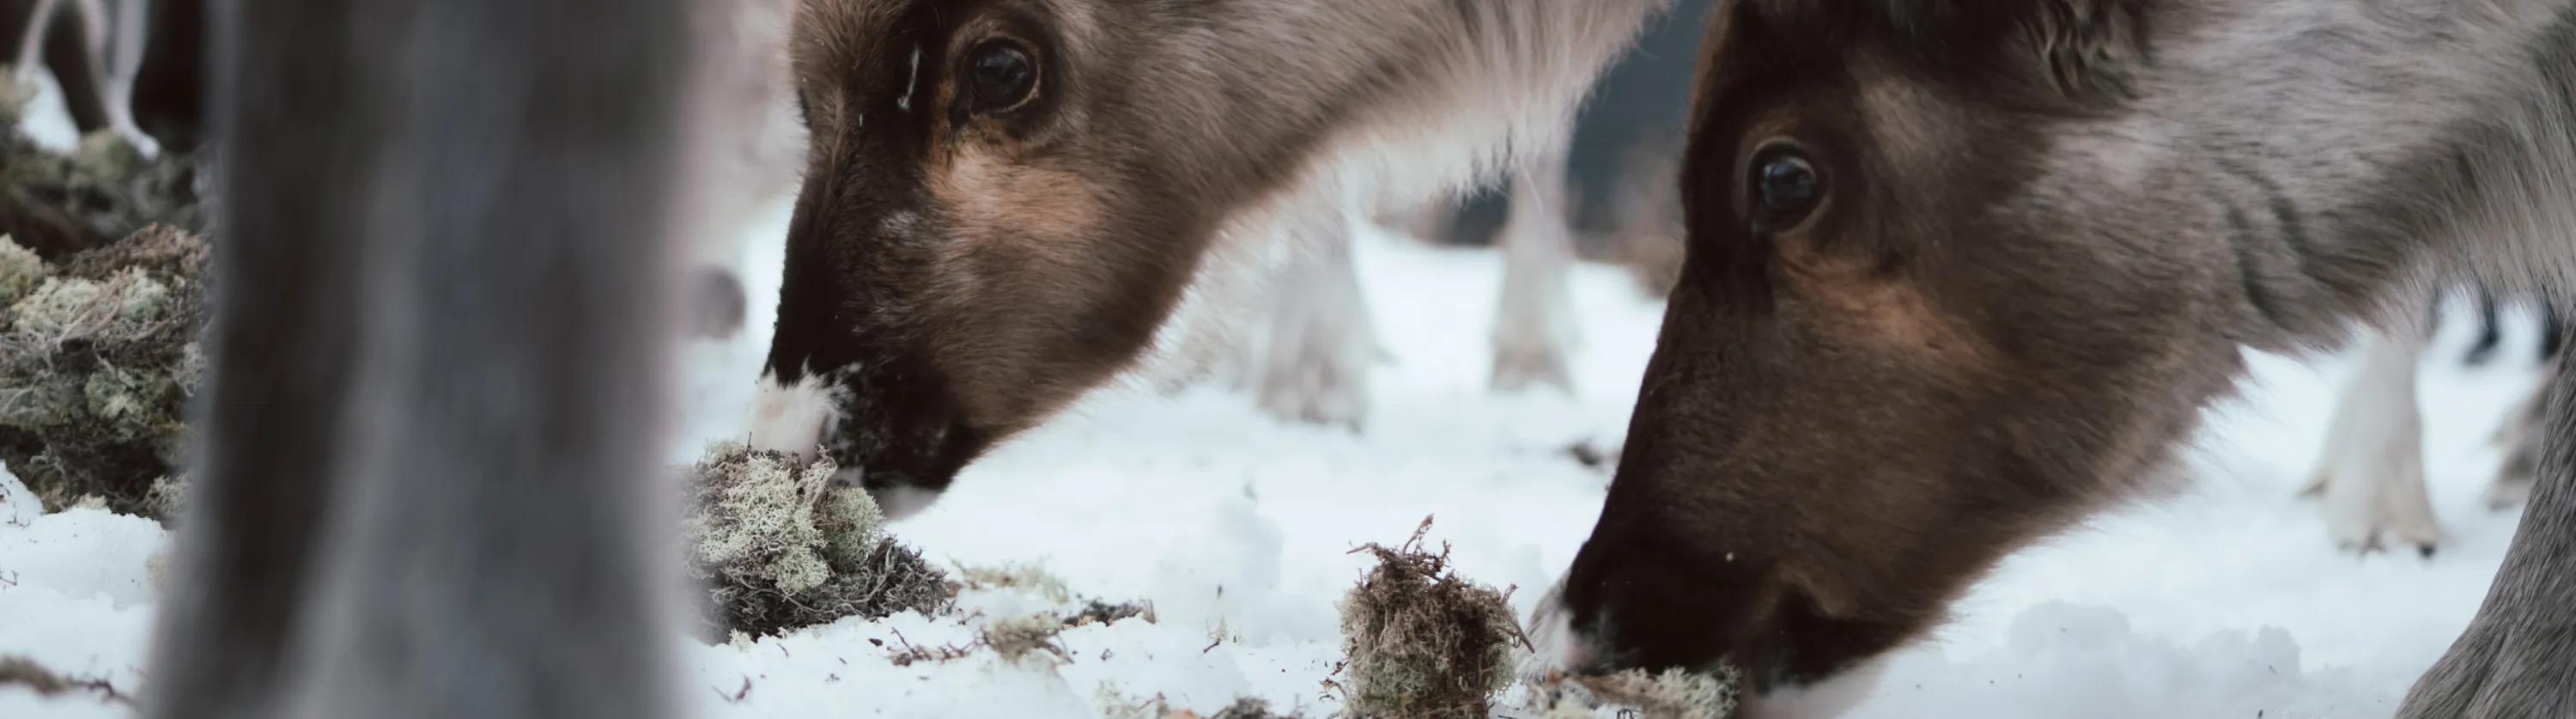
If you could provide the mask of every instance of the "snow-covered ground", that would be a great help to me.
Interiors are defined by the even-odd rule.
[[[1608,477],[1569,458],[1567,445],[1618,443],[1661,310],[1615,268],[1580,267],[1571,286],[1583,325],[1575,395],[1487,393],[1487,336],[1501,264],[1490,251],[1434,249],[1373,234],[1359,248],[1364,285],[1394,359],[1377,370],[1373,414],[1364,433],[1278,423],[1253,410],[1245,397],[1207,388],[1167,397],[1138,387],[1111,387],[970,468],[938,506],[896,527],[898,536],[934,557],[974,566],[1038,563],[1080,598],[1151,601],[1156,617],[1074,628],[1060,637],[1070,661],[1004,661],[987,652],[947,663],[892,664],[897,648],[969,642],[984,621],[1063,606],[1063,598],[1007,589],[969,592],[963,616],[843,622],[742,645],[705,645],[673,634],[687,667],[679,692],[714,717],[1136,717],[1153,698],[1207,715],[1245,695],[1321,716],[1337,707],[1321,686],[1339,655],[1335,602],[1369,564],[1347,551],[1363,542],[1400,542],[1429,514],[1463,577],[1505,587],[1523,615],[1591,529]],[[2310,364],[2258,354],[2243,399],[2215,409],[2194,453],[2195,483],[2182,495],[2131,508],[2015,556],[1957,607],[1959,616],[1932,642],[1903,654],[1854,717],[2381,717],[2467,622],[2508,542],[2516,514],[2486,511],[2477,500],[2501,453],[2484,443],[2503,413],[2533,382],[2530,329],[2516,324],[2496,366],[2472,371],[2457,364],[2471,326],[2448,325],[2422,376],[2432,494],[2451,541],[2429,561],[2407,553],[2357,557],[2332,550],[2314,504],[2296,499],[2348,361],[2330,356]],[[23,654],[65,673],[103,678],[129,693],[139,686],[154,599],[146,559],[168,541],[152,522],[84,509],[44,515],[14,479],[0,479],[0,655]],[[776,277],[753,274],[749,329],[732,343],[691,347],[688,429],[670,459],[690,460],[702,441],[738,431],[773,309]],[[130,712],[82,693],[48,699],[0,687],[0,718],[123,716]],[[778,268],[783,213],[755,231],[749,267]]]

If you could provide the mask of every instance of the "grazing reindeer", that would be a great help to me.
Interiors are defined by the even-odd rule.
[[[212,5],[212,126],[222,159],[216,297],[195,499],[177,542],[176,576],[164,600],[145,714],[154,717],[669,717],[666,602],[678,588],[674,554],[648,528],[675,520],[655,479],[669,360],[677,335],[678,231],[699,203],[682,201],[677,178],[712,160],[703,146],[675,142],[700,131],[748,127],[737,103],[684,103],[700,47],[722,4],[666,0],[374,0],[370,2],[239,0]]]
[[[1256,263],[1273,236],[1285,247],[1345,247],[1346,209],[1425,195],[1550,151],[1577,99],[1664,0],[1294,0],[1208,0],[1180,4],[1089,0],[802,0],[791,48],[810,137],[809,167],[790,227],[777,321],[751,435],[754,446],[811,455],[828,452],[896,518],[924,508],[968,462],[1000,440],[1035,424],[1139,359],[1215,248]],[[1348,273],[1306,272],[1288,282],[1347,282]]]
[[[2354,322],[2422,312],[2425,287],[2473,276],[2514,295],[2557,290],[2576,275],[2576,10],[2568,0],[1894,0],[1864,3],[1728,0],[1708,25],[1682,183],[1689,247],[1618,467],[1593,534],[1531,619],[1540,654],[1529,670],[1738,666],[1756,715],[1833,709],[1865,687],[1881,656],[1926,634],[1953,600],[2009,552],[2165,483],[2177,448],[2244,372],[2242,345],[2276,351],[2332,345]],[[2400,717],[2576,716],[2576,568],[2576,372],[2561,365],[2548,388],[2545,452],[2524,521],[2478,616],[2407,698]]]

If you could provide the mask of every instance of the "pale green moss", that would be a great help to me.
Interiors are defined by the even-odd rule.
[[[167,285],[152,277],[139,267],[129,267],[119,270],[107,284],[116,300],[116,319],[131,323],[142,323],[159,319],[169,305],[170,290]]]
[[[1346,661],[1338,685],[1354,717],[1420,717],[1485,716],[1493,695],[1512,684],[1512,650],[1521,639],[1517,622],[1502,592],[1458,578],[1447,566],[1446,552],[1434,554],[1421,550],[1421,540],[1430,525],[1427,519],[1411,540],[1394,549],[1373,544],[1365,546],[1380,562],[1339,604]]]
[[[1056,603],[1065,603],[1071,601],[1072,593],[1063,581],[1047,572],[1039,565],[1031,563],[1010,563],[992,567],[959,566],[959,577],[971,589],[1016,589]]]
[[[191,486],[184,476],[175,478],[166,476],[154,480],[146,494],[145,503],[150,510],[163,517],[179,517],[184,513],[190,494],[189,490]]]
[[[1066,651],[1056,642],[1056,638],[1066,627],[1061,618],[1048,614],[1042,613],[991,620],[983,629],[980,636],[981,643],[995,651],[1007,661],[1020,661],[1037,658],[1037,653],[1042,651],[1058,660],[1071,661]]]
[[[954,591],[941,572],[886,536],[883,514],[863,490],[834,482],[837,469],[828,459],[794,468],[785,454],[753,451],[737,441],[712,444],[694,470],[696,503],[682,526],[689,540],[693,574],[709,583],[718,616],[710,621],[720,628],[763,634],[826,623],[848,615],[876,619],[898,611],[941,612],[952,602]]]
[[[138,147],[121,134],[110,128],[104,128],[83,134],[71,157],[75,172],[105,182],[121,182],[134,176],[146,163]]]
[[[1595,716],[1597,708],[1614,707],[1628,710],[1635,715],[1657,719],[1728,719],[1737,711],[1740,675],[1733,668],[1722,666],[1713,672],[1704,673],[1670,669],[1657,674],[1633,669],[1606,675],[1560,677],[1534,690],[1534,705],[1548,708],[1542,719],[1581,719]]]
[[[105,367],[90,374],[84,384],[85,408],[90,417],[107,422],[123,439],[137,439],[160,433],[164,429],[154,419],[161,411],[162,399],[175,390],[169,375],[151,371],[134,371],[116,367]]]
[[[728,568],[730,573],[769,581],[778,589],[792,595],[808,590],[829,579],[830,569],[819,552],[827,542],[813,521],[815,501],[833,471],[827,464],[802,472],[792,470],[771,456],[747,455],[731,482],[720,490],[712,516],[721,521],[699,521],[698,551],[704,562]]]
[[[206,370],[207,362],[200,342],[189,342],[182,347],[182,356],[177,366],[173,368],[172,379],[181,386],[194,388],[198,386]]]
[[[1168,719],[1174,712],[1165,697],[1159,694],[1149,699],[1135,699],[1123,693],[1114,682],[1104,681],[1096,686],[1094,700],[1098,704],[1103,719]]]
[[[41,337],[50,337],[70,334],[96,325],[113,314],[113,304],[103,300],[107,291],[103,285],[86,279],[47,277],[40,282],[35,290],[12,305],[11,310],[15,320],[11,329],[16,333]]]
[[[35,290],[38,285],[52,270],[32,251],[16,243],[10,236],[0,234],[0,304],[13,304]]]

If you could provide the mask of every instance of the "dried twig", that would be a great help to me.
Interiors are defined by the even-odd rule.
[[[42,696],[51,697],[77,690],[85,690],[97,693],[103,700],[132,707],[137,705],[133,699],[116,688],[107,680],[95,678],[67,677],[48,670],[26,656],[0,656],[0,686],[24,686]]]

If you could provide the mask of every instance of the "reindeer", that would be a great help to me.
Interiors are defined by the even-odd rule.
[[[1486,0],[1209,1],[1178,4],[1048,0],[802,0],[790,48],[810,144],[805,180],[790,224],[777,320],[750,432],[753,446],[810,456],[828,452],[896,518],[922,510],[979,453],[1042,420],[1143,357],[1203,266],[1273,268],[1298,260],[1298,251],[1347,252],[1347,210],[1429,195],[1556,153],[1570,111],[1598,73],[1668,0]],[[1308,264],[1281,280],[1297,298],[1355,297],[1348,272]],[[1277,328],[1359,315],[1352,308],[1293,301]],[[1364,344],[1296,341],[1264,349],[1293,354],[1356,354]],[[1299,366],[1330,370],[1355,366],[1338,360]]]
[[[722,162],[700,137],[751,128],[750,107],[691,90],[723,75],[732,8],[680,0],[374,0],[370,2],[240,0],[212,5],[212,140],[221,154],[214,321],[191,508],[180,529],[173,583],[163,598],[145,717],[672,717],[666,630],[676,629],[677,555],[657,539],[676,518],[656,460],[678,323],[679,236],[711,202],[680,192],[680,178]]]
[[[1527,673],[1731,665],[1742,670],[1754,715],[1831,711],[1864,691],[1888,652],[1924,637],[1954,599],[2006,554],[2101,510],[2171,486],[2173,457],[2206,406],[2245,374],[2240,346],[2283,352],[2331,347],[2355,326],[2422,311],[2428,288],[2471,276],[2566,308],[2576,245],[2576,9],[2563,0],[2027,0],[1842,3],[1728,0],[1707,27],[1682,185],[1689,246],[1614,479],[1591,537],[1530,618],[1538,652]],[[2477,618],[2407,696],[2400,717],[2565,716],[2576,711],[2576,646],[2566,642],[2576,590],[2567,562],[2576,541],[2576,374],[2562,365],[2549,381],[2543,454],[2523,524]]]

